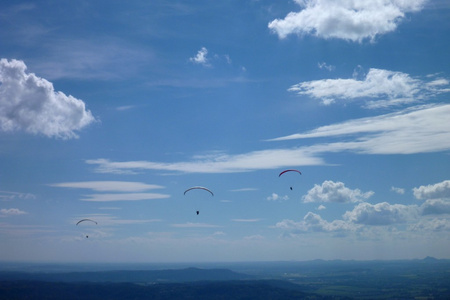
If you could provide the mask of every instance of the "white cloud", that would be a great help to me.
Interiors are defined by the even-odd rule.
[[[98,165],[96,171],[100,173],[132,174],[139,170],[159,170],[189,173],[223,173],[246,172],[250,171],[272,169],[295,166],[316,165],[323,165],[323,160],[312,154],[308,149],[297,148],[291,149],[284,149],[264,150],[234,155],[221,154],[205,157],[198,157],[186,162],[180,162],[166,163],[143,161],[113,162],[106,159],[101,159],[87,160],[86,163],[91,164]]]
[[[357,119],[335,124],[320,127],[309,132],[290,135],[269,140],[276,141],[310,138],[363,135],[355,138],[351,141],[317,145],[309,147],[308,150],[317,155],[318,152],[334,152],[351,151],[368,154],[406,154],[432,152],[445,151],[450,149],[450,132],[448,129],[448,117],[450,114],[450,105],[428,105],[413,107],[397,112],[373,117]]]
[[[73,78],[79,80],[120,80],[134,76],[142,68],[148,67],[154,60],[154,55],[151,49],[147,48],[145,50],[115,37],[97,37],[94,39],[62,39],[46,45],[48,59],[38,59],[32,62],[34,67],[40,74],[44,74],[46,78],[54,80],[64,78]]]
[[[303,82],[291,86],[288,90],[296,93],[300,95],[307,95],[313,98],[321,100],[323,104],[331,104],[337,100],[346,101],[357,99],[362,99],[366,103],[365,108],[376,108],[400,105],[415,102],[439,93],[448,92],[448,81],[443,79],[428,82],[413,78],[409,75],[404,73],[380,69],[371,68],[365,77],[360,80],[356,78],[346,79],[328,79]],[[367,99],[373,99],[368,101]]]
[[[283,196],[279,196],[279,195],[275,193],[271,193],[273,194],[269,196],[266,198],[268,201],[284,201],[289,199],[289,197],[287,195]]]
[[[360,202],[371,197],[375,193],[371,191],[363,193],[358,189],[353,190],[346,187],[344,183],[341,182],[325,181],[320,185],[315,184],[313,188],[308,191],[307,195],[302,197],[304,203],[315,202],[336,202],[340,203],[355,202]]]
[[[321,206],[320,204],[317,208],[317,210],[325,210],[326,208],[326,206],[325,206],[321,204]]]
[[[50,184],[50,186],[57,187],[68,188],[72,188],[91,189],[97,191],[104,191],[127,192],[133,192],[144,191],[152,189],[158,189],[163,188],[162,186],[138,182],[116,181],[88,181],[84,182],[68,182],[62,183]]]
[[[318,67],[321,69],[325,69],[331,72],[332,71],[335,69],[335,66],[331,65],[328,65],[324,62],[320,63],[318,63]]]
[[[19,215],[28,214],[24,211],[20,211],[22,210],[15,208],[12,208],[8,209],[1,209],[0,212],[2,215]]]
[[[392,186],[391,188],[391,192],[392,191],[398,194],[402,194],[402,196],[405,192],[405,189]]]
[[[201,223],[197,223],[187,222],[189,223],[178,224],[174,224],[170,225],[173,227],[180,228],[216,228],[221,226],[211,224]]]
[[[239,222],[250,223],[257,222],[261,221],[261,219],[232,219],[233,222]]]
[[[287,230],[294,234],[309,232],[339,232],[352,231],[357,229],[357,226],[351,223],[340,220],[336,220],[329,222],[323,219],[318,215],[309,211],[305,216],[302,221],[296,222],[292,220],[284,220],[276,224],[275,227],[276,228]]]
[[[432,219],[425,219],[421,220],[415,224],[413,224],[409,226],[409,230],[414,231],[450,231],[450,220],[447,218],[434,218]]]
[[[208,52],[207,48],[203,47],[197,52],[196,56],[189,58],[189,62],[190,61],[194,63],[199,64],[206,66],[210,66],[207,56]]]
[[[390,204],[386,202],[374,204],[374,205],[365,202],[359,204],[351,211],[347,211],[343,216],[345,220],[358,224],[371,225],[388,225],[402,223],[407,223],[408,221],[417,219],[419,211],[417,205],[406,206],[408,205],[394,204]]]
[[[26,66],[24,61],[0,59],[0,130],[5,132],[22,131],[33,134],[40,134],[50,137],[55,137],[67,139],[77,137],[76,131],[80,130],[94,121],[94,118],[89,110],[87,110],[83,101],[54,90],[52,83],[31,73],[26,73]]]
[[[159,170],[172,172],[195,173],[222,173],[245,172],[260,170],[278,169],[296,166],[321,165],[326,164],[320,154],[326,153],[350,151],[363,154],[406,154],[436,152],[450,150],[450,132],[448,128],[448,117],[450,113],[450,105],[426,105],[408,108],[394,113],[352,120],[320,127],[308,132],[289,135],[269,140],[273,141],[325,137],[346,137],[346,141],[342,142],[328,143],[285,149],[273,149],[256,151],[240,154],[231,155],[220,153],[213,155],[193,158],[187,161],[171,162],[132,161],[116,162],[101,158],[97,159],[86,160],[87,164],[97,165],[95,171],[101,173],[132,174],[146,170]]]
[[[85,201],[99,202],[120,201],[137,201],[144,200],[163,199],[171,197],[166,194],[152,193],[116,193],[114,194],[96,194],[86,195],[80,200]]]
[[[237,189],[229,190],[232,192],[247,192],[256,191],[259,189],[255,188],[239,188],[241,189]]]
[[[395,30],[400,22],[405,17],[405,13],[420,11],[426,2],[426,0],[413,0],[409,1],[399,0],[363,1],[331,0],[295,0],[303,9],[298,12],[291,12],[283,19],[276,19],[269,23],[268,27],[281,38],[285,38],[288,34],[296,34],[300,35],[311,34],[323,38],[337,38],[356,42],[360,42],[365,39],[369,39],[373,41],[375,37]]]
[[[69,223],[77,223],[81,219],[85,219],[85,218],[94,220],[98,223],[97,225],[91,222],[86,222],[86,224],[84,225],[98,227],[99,224],[101,227],[105,226],[122,225],[143,224],[147,223],[160,222],[160,219],[122,219],[115,216],[104,214],[92,214],[88,215],[81,216],[77,219],[72,219]]]
[[[0,191],[0,200],[7,201],[15,199],[32,199],[36,198],[36,196],[32,194],[28,193],[15,192],[7,191]]]
[[[420,208],[421,208],[422,215],[446,214],[450,214],[450,202],[449,200],[437,199],[430,199],[428,200],[427,200],[422,204]]]
[[[246,236],[245,235],[244,240],[257,241],[261,240],[265,240],[265,237],[261,235],[252,235],[250,236]]]
[[[413,192],[415,197],[418,199],[429,199],[446,198],[450,198],[450,180],[445,180],[445,181],[431,185],[423,186],[421,186],[417,188],[413,188]]]
[[[86,181],[84,182],[70,182],[51,184],[49,185],[55,187],[68,188],[89,189],[100,192],[119,192],[117,193],[108,193],[84,195],[84,198],[80,199],[83,201],[102,202],[115,201],[134,201],[169,198],[169,195],[157,193],[137,193],[153,189],[159,189],[164,187],[162,186],[139,182],[117,181]]]

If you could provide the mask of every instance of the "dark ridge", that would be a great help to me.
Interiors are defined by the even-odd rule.
[[[251,275],[240,274],[227,269],[209,269],[188,268],[176,270],[152,270],[134,271],[130,270],[118,271],[80,272],[54,273],[37,273],[15,272],[0,272],[0,280],[29,280],[53,282],[112,282],[117,283],[122,282],[137,283],[160,282],[182,282],[205,281],[222,281],[252,279]]]
[[[143,285],[128,283],[74,283],[25,281],[16,281],[0,282],[0,300],[25,299],[56,300],[56,299],[73,300],[77,299],[90,300],[119,299],[126,300],[131,299],[135,300],[148,299],[158,300],[167,299],[192,299],[201,300],[206,299],[210,300],[249,299],[271,299],[275,300],[306,299],[337,299],[325,296],[320,296],[303,292],[299,290],[291,283],[292,287],[286,288],[287,283],[283,283],[283,286],[278,286],[271,281],[241,281],[178,283],[166,283]],[[339,297],[338,299],[350,299],[345,297]]]

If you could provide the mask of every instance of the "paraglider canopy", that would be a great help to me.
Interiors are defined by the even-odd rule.
[[[83,222],[87,222],[85,221],[96,223],[94,224],[99,224],[95,221],[90,219],[83,219],[79,221],[75,224],[77,225]]]
[[[293,169],[289,169],[282,171],[279,175],[279,177],[285,173],[290,172],[296,172],[300,174],[300,175],[302,174],[299,170]]]
[[[214,196],[213,192],[207,188],[205,187],[197,186],[193,186],[195,187],[192,187],[184,191],[184,195],[186,195],[187,192],[192,190],[197,189],[208,191],[210,193],[211,193],[212,196]]]

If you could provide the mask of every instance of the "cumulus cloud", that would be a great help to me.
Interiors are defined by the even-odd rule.
[[[426,105],[413,107],[393,113],[366,118],[357,119],[335,124],[320,127],[309,132],[290,135],[273,139],[271,141],[324,137],[349,136],[356,136],[353,140],[342,142],[326,144],[321,144],[309,147],[309,151],[313,153],[324,152],[334,152],[351,151],[368,154],[406,154],[432,152],[445,151],[450,149],[450,132],[448,129],[448,117],[450,114],[450,105]]]
[[[305,216],[302,221],[296,222],[292,220],[284,220],[280,222],[276,223],[275,228],[287,230],[294,234],[309,232],[337,232],[352,231],[358,227],[353,224],[349,223],[342,220],[336,220],[329,222],[321,218],[322,217],[312,212],[308,212]]]
[[[279,196],[279,195],[275,193],[271,193],[273,194],[269,196],[266,198],[268,201],[284,201],[289,199],[289,197],[287,195],[283,196]]]
[[[389,225],[393,224],[406,223],[409,221],[417,219],[419,210],[417,206],[413,205],[390,204],[385,202],[375,204],[365,203],[366,202],[358,204],[352,211],[347,211],[343,216],[345,220],[358,224],[371,225]]]
[[[376,108],[401,105],[416,102],[440,93],[449,92],[448,85],[448,81],[444,79],[427,81],[414,78],[405,73],[380,69],[371,68],[363,79],[354,78],[344,79],[327,79],[302,82],[292,86],[287,90],[302,95],[306,95],[313,98],[321,100],[322,103],[327,105],[333,103],[337,100],[344,101],[359,99],[365,102],[364,108]]]
[[[356,42],[360,42],[365,39],[369,39],[373,41],[377,36],[394,31],[407,13],[420,11],[427,0],[413,0],[409,1],[397,0],[365,1],[329,0],[294,0],[303,8],[298,12],[291,12],[283,19],[278,19],[271,21],[268,25],[269,29],[283,38],[290,34],[304,35],[309,34],[322,38],[336,38]]]
[[[52,83],[31,73],[26,72],[27,67],[23,61],[0,59],[0,130],[7,132],[22,131],[33,134],[40,134],[49,137],[54,137],[66,139],[79,137],[75,132],[84,128],[95,120],[90,111],[86,110],[85,103],[81,100],[77,99],[70,95],[68,96],[59,91],[55,91]]]
[[[15,208],[12,208],[8,209],[1,209],[0,211],[1,215],[19,215],[28,214],[24,211],[20,211],[22,210]]]
[[[438,183],[425,186],[421,186],[417,188],[413,188],[413,192],[415,197],[418,199],[429,199],[446,198],[450,198],[450,180],[445,180],[445,181]]]
[[[423,215],[446,214],[450,214],[450,200],[438,199],[428,199],[422,204],[420,208]]]
[[[392,185],[391,190],[392,191],[398,194],[402,194],[402,196],[405,192],[405,189],[396,187],[394,187]]]
[[[196,56],[189,58],[189,62],[190,61],[196,64],[200,64],[206,66],[210,66],[207,56],[208,52],[207,48],[203,47],[197,52]]]
[[[443,231],[450,231],[450,220],[446,218],[434,218],[430,219],[423,219],[416,223],[409,226],[409,230],[414,231],[436,231],[434,232]]]
[[[315,202],[336,202],[340,203],[355,202],[360,202],[371,197],[375,193],[371,191],[363,193],[358,189],[348,189],[343,182],[324,181],[321,186],[316,184],[313,188],[308,191],[307,195],[302,197],[304,203]]]

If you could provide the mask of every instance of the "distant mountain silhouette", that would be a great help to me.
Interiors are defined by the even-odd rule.
[[[439,259],[429,256],[428,256],[423,259],[422,260],[422,261],[427,262],[438,262],[439,260]]]

